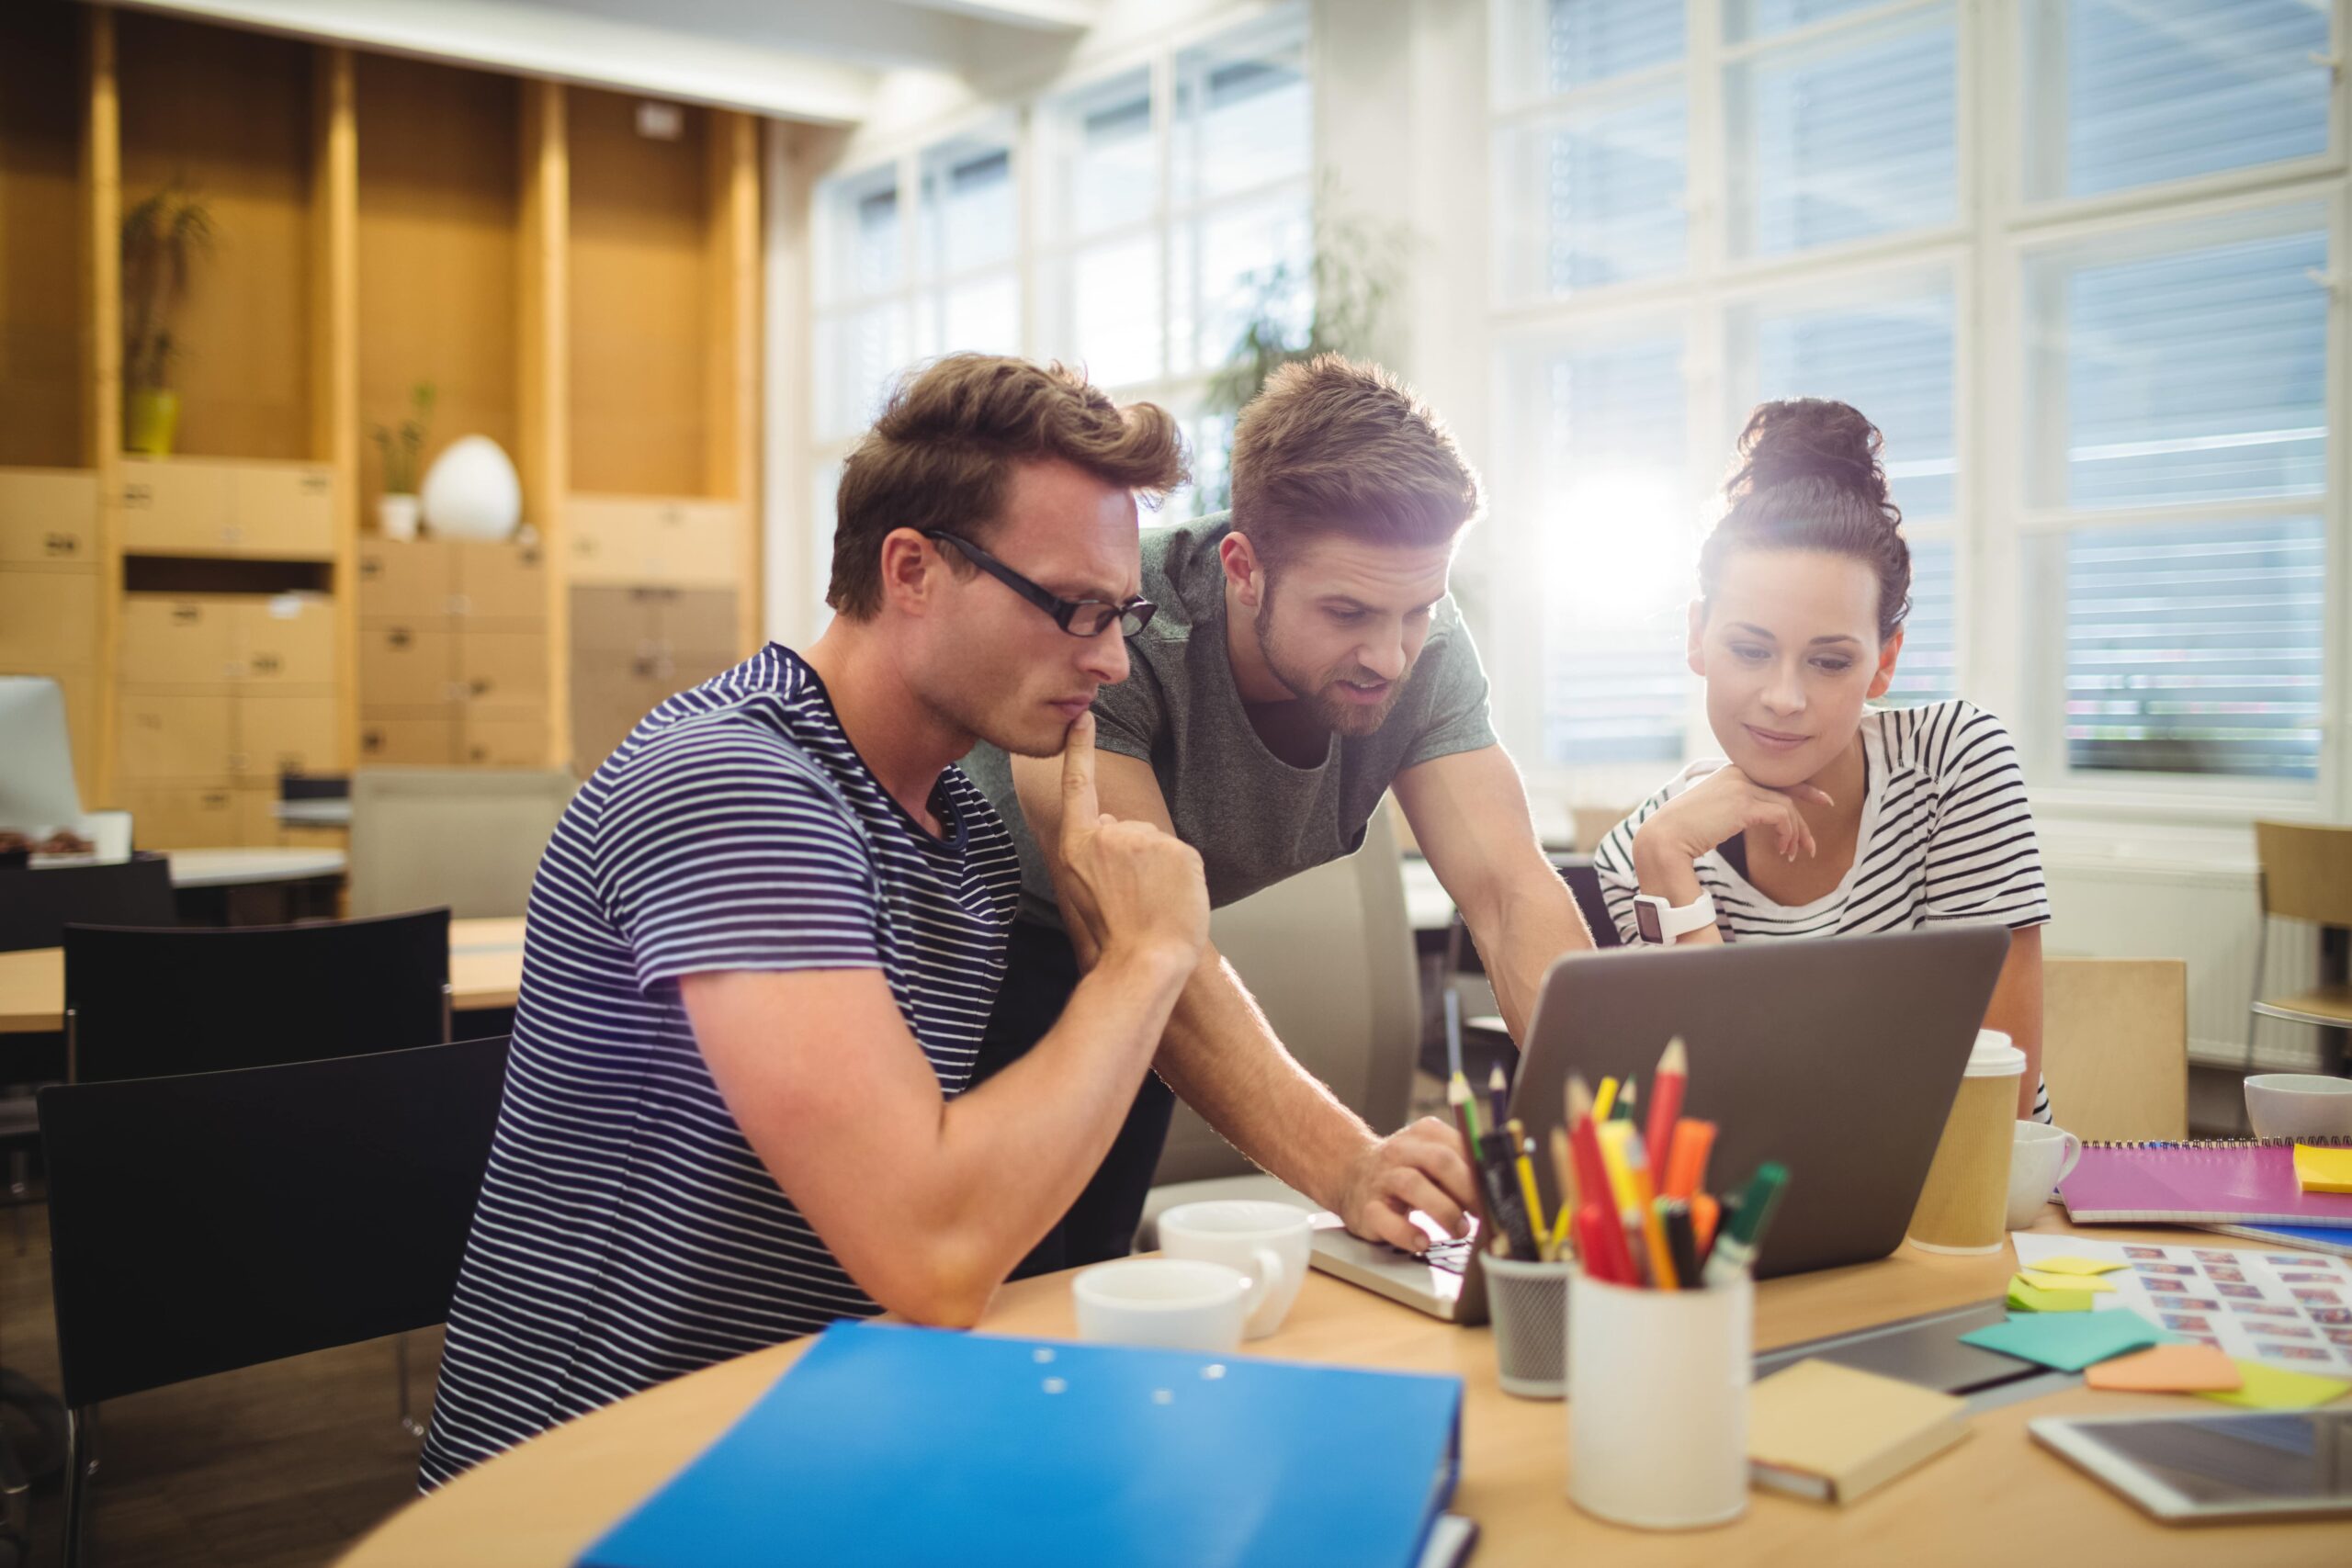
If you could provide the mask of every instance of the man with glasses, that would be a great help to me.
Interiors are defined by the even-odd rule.
[[[1479,511],[1479,484],[1435,413],[1382,370],[1328,356],[1278,371],[1238,421],[1232,451],[1232,513],[1146,535],[1142,586],[1159,610],[1127,631],[1134,674],[1097,696],[1100,805],[1108,814],[1167,829],[1203,854],[1211,902],[1218,907],[1360,848],[1371,816],[1392,787],[1419,843],[1485,955],[1507,1023],[1521,1039],[1544,972],[1560,953],[1590,945],[1570,892],[1540,850],[1520,776],[1488,726],[1486,677],[1447,586],[1456,539]],[[1233,970],[1210,946],[1177,1003],[1154,1065],[1102,1168],[1019,1271],[1040,1272],[1127,1252],[1179,1095],[1257,1164],[1339,1214],[1355,1233],[1419,1252],[1428,1244],[1415,1210],[1462,1235],[1473,1181],[1450,1125],[1430,1118],[1380,1138],[1289,1056]],[[1017,1070],[1063,1018],[1095,944],[1054,846],[1066,816],[1047,768],[983,745],[966,765],[1014,829],[1024,883],[1009,968],[984,1044],[979,1075]]]
[[[883,1309],[922,1323],[969,1325],[1009,1271],[1076,1196],[1111,1144],[1207,935],[1199,856],[1160,830],[1098,812],[1090,709],[1099,689],[1127,675],[1126,633],[1143,630],[1136,497],[1183,482],[1182,442],[1172,420],[1150,404],[1121,409],[1075,375],[1007,359],[959,355],[906,382],[845,465],[838,499],[828,630],[802,655],[775,645],[650,714],[582,788],[548,843],[532,894],[504,1101],[453,1306],[421,1481],[427,1488],[547,1427],[693,1369]],[[966,1093],[999,981],[1020,877],[1014,848],[995,810],[954,763],[981,739],[1058,768],[1064,904],[1101,949],[1061,1020],[1020,1066]]]

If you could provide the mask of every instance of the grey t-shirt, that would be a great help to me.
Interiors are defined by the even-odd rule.
[[[1439,604],[1426,641],[1385,723],[1370,737],[1331,737],[1321,764],[1295,767],[1271,752],[1250,724],[1230,669],[1220,542],[1230,525],[1222,513],[1187,525],[1147,530],[1142,540],[1142,593],[1159,606],[1151,623],[1128,643],[1132,673],[1120,684],[1102,688],[1095,703],[1098,749],[1146,761],[1153,769],[1179,837],[1202,853],[1212,906],[1220,907],[1362,847],[1370,816],[1398,773],[1425,761],[1496,743],[1488,719],[1487,685],[1473,640],[1450,596]],[[996,805],[1015,839],[1024,876],[1020,918],[1058,929],[1060,921],[1048,874],[1016,800],[1006,754],[983,742],[964,761],[964,769]]]

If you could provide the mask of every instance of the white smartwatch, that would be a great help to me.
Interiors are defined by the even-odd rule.
[[[1681,935],[1714,923],[1717,915],[1711,895],[1702,889],[1694,902],[1679,907],[1671,906],[1664,897],[1638,894],[1634,900],[1638,933],[1644,942],[1653,944],[1670,944]]]

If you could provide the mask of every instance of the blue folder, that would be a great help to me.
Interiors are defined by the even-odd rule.
[[[1128,1565],[1138,1568],[1341,1563],[1410,1568],[1455,1486],[1459,1448],[1460,1379],[858,1324],[835,1325],[725,1436],[584,1554],[582,1568],[722,1568],[791,1564]]]

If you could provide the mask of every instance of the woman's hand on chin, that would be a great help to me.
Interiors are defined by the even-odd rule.
[[[1635,864],[1688,866],[1720,844],[1753,827],[1770,831],[1782,858],[1791,861],[1817,852],[1815,838],[1797,804],[1801,800],[1826,807],[1835,805],[1828,794],[1807,783],[1778,788],[1758,784],[1736,764],[1726,764],[1659,807],[1635,832]]]

